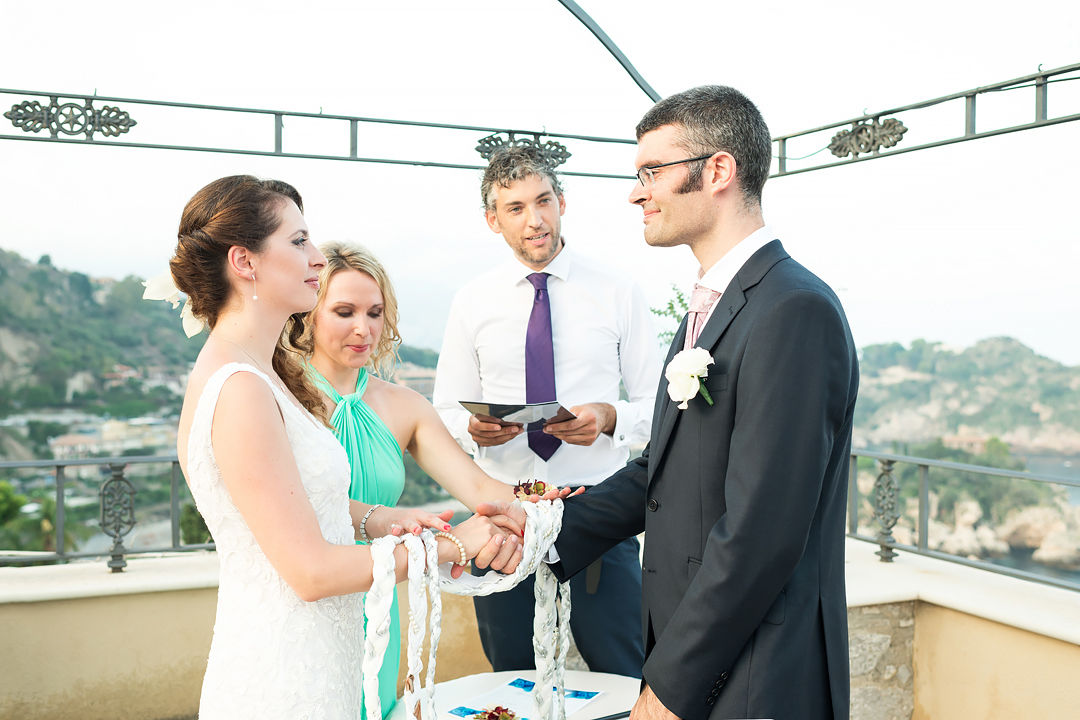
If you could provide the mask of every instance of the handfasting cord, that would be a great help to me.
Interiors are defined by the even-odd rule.
[[[437,542],[430,530],[424,530],[420,536],[386,536],[374,539],[371,546],[374,580],[365,600],[368,634],[364,641],[363,684],[368,720],[381,720],[381,707],[378,698],[378,671],[388,645],[389,616],[395,577],[394,547],[404,541],[409,552],[409,595],[408,660],[404,699],[407,715],[425,720],[436,720],[433,696],[436,652],[441,632],[441,590],[459,595],[484,596],[514,587],[530,575],[536,573],[536,606],[533,641],[537,671],[536,683],[532,692],[537,711],[536,720],[565,720],[564,671],[569,641],[570,593],[568,584],[560,584],[542,561],[561,529],[563,502],[559,500],[521,503],[527,517],[522,559],[514,573],[503,575],[492,571],[481,577],[466,574],[456,579],[450,576],[449,565],[441,567],[437,574]],[[429,601],[430,605],[430,645],[425,686],[420,684],[421,654]]]

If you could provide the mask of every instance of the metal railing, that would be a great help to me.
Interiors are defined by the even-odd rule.
[[[0,461],[0,470],[52,468],[55,481],[55,516],[52,522],[55,552],[14,551],[0,547],[0,566],[63,562],[73,559],[108,556],[107,565],[113,572],[121,572],[126,565],[125,555],[214,549],[214,543],[196,544],[182,544],[180,528],[180,491],[182,474],[176,454],[160,456],[121,456],[64,460],[17,461]],[[137,490],[125,473],[130,465],[170,464],[170,492],[169,509],[171,542],[167,546],[132,549],[124,546],[124,538],[136,527],[135,498]],[[66,490],[70,487],[65,472],[67,468],[87,466],[108,467],[109,477],[102,481],[98,490],[100,531],[113,540],[112,548],[105,552],[66,552]]]
[[[999,469],[902,455],[862,451],[854,451],[851,456],[848,493],[848,537],[879,544],[878,555],[882,562],[892,562],[897,549],[1002,574],[1064,588],[1080,591],[1080,579],[1076,580],[1023,570],[985,560],[968,558],[931,548],[929,535],[931,507],[930,496],[931,470],[961,472],[987,478],[1004,478],[1054,486],[1080,488],[1080,481],[1048,475]],[[915,544],[897,543],[892,530],[903,516],[901,505],[902,498],[897,473],[897,464],[913,465],[917,470],[918,480],[916,521],[914,530]],[[859,529],[860,494],[858,484],[858,460],[861,456],[876,462],[877,474],[869,499],[877,529],[874,535],[862,534]]]
[[[1080,120],[1080,112],[1054,116],[1048,111],[1049,88],[1052,84],[1080,80],[1080,62],[1065,66],[1045,70],[1019,77],[873,113],[864,112],[861,116],[773,138],[778,160],[777,172],[769,177],[779,177],[938,147],[946,145]],[[959,100],[964,102],[962,110],[964,130],[963,134],[896,148],[908,128],[901,120],[884,116],[900,115]],[[1031,122],[983,130],[977,130],[976,116],[977,97],[1025,88],[1035,89]],[[791,141],[830,130],[838,130],[827,146],[802,157],[791,157],[789,150]],[[806,159],[825,149],[829,149],[836,159],[801,168],[790,168],[789,162]]]
[[[182,475],[176,455],[112,457],[71,460],[0,461],[0,470],[51,468],[55,481],[54,552],[18,552],[0,547],[0,566],[50,562],[63,562],[73,559],[107,556],[107,565],[115,573],[123,570],[128,555],[214,549],[214,543],[182,544],[180,528],[180,504]],[[929,534],[931,515],[931,470],[969,473],[982,478],[1004,478],[1054,486],[1080,488],[1080,480],[878,452],[857,451],[852,453],[848,489],[848,536],[879,545],[877,553],[883,562],[892,562],[897,549],[1006,575],[1079,591],[1080,582],[1005,566],[986,560],[970,559],[931,548]],[[135,526],[134,500],[137,490],[125,474],[130,465],[170,464],[170,489],[169,512],[171,542],[166,547],[126,548],[123,540]],[[65,551],[67,468],[97,466],[108,469],[109,477],[102,481],[98,490],[100,530],[114,542],[106,552],[69,552]],[[909,464],[917,470],[918,482],[914,544],[900,543],[893,537],[893,530],[902,516],[902,496],[896,466]],[[869,499],[877,532],[871,535],[860,532],[859,513],[862,498],[858,485],[859,458],[871,459],[876,465],[876,478]]]

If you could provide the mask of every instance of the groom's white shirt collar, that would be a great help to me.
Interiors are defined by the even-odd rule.
[[[760,249],[777,237],[774,232],[769,226],[765,225],[741,240],[707,270],[699,269],[697,283],[718,293],[722,293],[749,258]],[[706,316],[707,323],[718,303],[714,303]],[[692,295],[692,285],[686,297]]]
[[[778,237],[769,226],[765,225],[740,241],[708,269],[699,269],[699,277],[696,282],[701,285],[721,294],[749,258],[762,247]]]

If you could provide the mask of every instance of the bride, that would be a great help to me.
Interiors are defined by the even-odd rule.
[[[184,209],[170,269],[177,288],[188,296],[191,312],[212,329],[190,375],[179,426],[178,455],[194,499],[216,541],[220,565],[217,617],[200,703],[202,720],[225,718],[353,720],[360,717],[361,611],[360,595],[373,583],[370,549],[353,541],[368,506],[348,500],[350,472],[346,454],[326,425],[326,411],[320,393],[307,381],[299,361],[282,344],[282,330],[289,317],[315,307],[323,256],[309,240],[299,193],[286,183],[243,175],[218,179],[197,192]],[[468,558],[510,573],[520,560],[520,548],[510,556],[494,538],[506,532],[484,517],[474,516],[438,538],[439,561],[463,563]],[[403,545],[395,550],[397,582],[407,577],[407,559]]]

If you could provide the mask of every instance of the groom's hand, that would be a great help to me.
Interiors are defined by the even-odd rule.
[[[629,720],[682,720],[665,707],[647,684],[631,710]]]
[[[524,510],[518,505],[505,501],[490,501],[477,504],[475,514],[490,518],[494,524],[523,538],[527,515]]]

